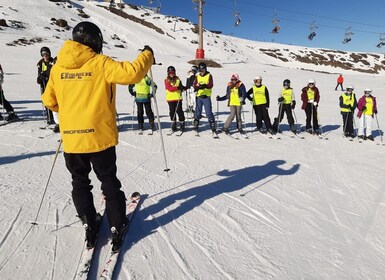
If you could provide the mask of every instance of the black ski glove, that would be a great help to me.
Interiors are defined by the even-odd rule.
[[[294,111],[296,104],[296,102],[297,101],[293,100],[291,105],[291,109],[293,109]]]
[[[279,104],[281,102],[285,100],[283,99],[285,98],[282,97],[278,98],[278,100]]]
[[[366,110],[366,106],[363,106],[362,109],[362,111],[365,111]]]

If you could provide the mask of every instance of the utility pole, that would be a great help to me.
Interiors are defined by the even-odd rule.
[[[196,59],[204,59],[203,39],[203,6],[205,3],[205,1],[203,0],[193,0],[193,2],[198,2],[199,4],[198,11],[199,29],[199,47],[196,51]]]

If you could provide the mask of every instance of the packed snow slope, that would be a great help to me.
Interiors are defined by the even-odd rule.
[[[310,78],[315,79],[320,90],[319,118],[325,139],[303,133],[304,139],[289,136],[287,121],[283,119],[281,139],[270,139],[255,132],[249,132],[249,139],[236,139],[222,135],[217,140],[211,137],[206,118],[202,120],[201,137],[194,136],[189,119],[187,132],[180,137],[166,135],[170,122],[163,83],[168,65],[174,65],[183,82],[191,66],[186,62],[194,58],[197,36],[191,29],[188,22],[178,21],[174,32],[174,22],[169,17],[126,7],[125,12],[139,18],[145,13],[164,34],[133,21],[111,13],[101,3],[71,0],[71,4],[29,0],[2,0],[0,4],[1,18],[5,19],[10,27],[0,27],[0,63],[5,71],[4,92],[22,121],[0,126],[0,279],[73,279],[82,249],[84,231],[77,217],[71,198],[71,179],[60,150],[47,188],[47,180],[53,165],[60,135],[41,129],[44,125],[39,87],[36,83],[40,47],[49,46],[54,56],[84,13],[103,30],[105,42],[104,53],[119,60],[133,60],[145,43],[153,47],[159,66],[153,66],[154,79],[159,86],[157,95],[167,164],[163,155],[160,134],[138,136],[133,99],[125,86],[118,87],[117,106],[121,128],[117,150],[118,176],[128,197],[134,190],[142,193],[143,201],[133,220],[113,279],[383,279],[385,272],[385,217],[384,148],[381,133],[374,119],[374,142],[349,141],[343,138],[338,100],[340,93],[334,90],[338,73],[344,73],[345,85],[353,83],[358,98],[369,86],[378,100],[378,125],[385,128],[384,74],[371,74],[327,66],[305,64],[294,60],[286,62],[247,47],[251,45],[255,49],[275,47],[297,53],[302,48],[248,41],[205,32],[206,56],[221,64],[223,68],[208,68],[214,77],[213,108],[220,128],[228,116],[226,102],[217,103],[214,97],[223,94],[232,73],[238,73],[249,90],[255,75],[261,75],[270,92],[271,102],[269,111],[271,119],[278,115],[277,99],[284,79],[291,79],[298,103],[295,112],[299,125],[304,127],[305,113],[300,109],[299,92]],[[97,279],[104,261],[109,227],[104,223],[89,279]],[[100,184],[93,173],[90,173],[97,209],[102,210]],[[244,121],[249,131],[255,128],[251,105],[244,106]],[[67,20],[69,31],[50,23],[52,18]],[[235,51],[227,51],[224,42]],[[38,225],[31,224],[37,218]]]

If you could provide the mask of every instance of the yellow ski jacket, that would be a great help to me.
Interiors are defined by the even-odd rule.
[[[90,47],[68,39],[58,53],[56,64],[52,67],[49,80],[41,99],[46,107],[59,113],[60,131],[63,142],[64,152],[69,153],[90,153],[102,151],[118,144],[118,132],[116,124],[116,84],[128,85],[140,82],[152,65],[154,60],[151,52],[147,50],[141,53],[133,63],[127,61],[121,62],[116,61],[105,55],[95,53]]]

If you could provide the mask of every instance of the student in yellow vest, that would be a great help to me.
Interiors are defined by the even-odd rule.
[[[243,83],[239,79],[239,75],[235,73],[231,77],[231,81],[227,84],[226,95],[222,96],[223,97],[217,96],[215,100],[220,101],[228,100],[228,105],[230,108],[230,114],[224,124],[222,131],[227,134],[229,134],[229,128],[234,118],[236,118],[237,126],[239,132],[244,133],[242,126],[242,120],[241,116],[242,110],[242,106],[246,97],[246,89]]]
[[[83,223],[86,235],[87,248],[94,248],[96,239],[100,217],[96,212],[94,204],[91,181],[88,174],[93,170],[101,182],[101,187],[105,200],[105,209],[111,230],[112,250],[117,252],[122,244],[122,238],[127,227],[126,210],[126,199],[121,183],[117,177],[116,152],[116,146],[118,142],[118,132],[116,124],[116,84],[127,85],[140,82],[154,63],[153,51],[149,46],[145,46],[134,62],[116,61],[102,53],[103,43],[102,33],[98,26],[90,22],[82,21],[73,28],[72,35],[72,40],[65,41],[57,56],[57,61],[52,68],[49,80],[45,91],[42,97],[43,102],[46,107],[59,113],[61,138],[62,137],[65,162],[72,178],[72,197],[78,216]]]
[[[372,124],[371,126],[373,117],[374,119],[374,114],[378,114],[377,108],[377,104],[376,99],[372,94],[372,90],[370,89],[365,89],[364,91],[364,95],[359,99],[358,104],[358,110],[359,110],[357,115],[360,120],[360,125],[358,133],[358,137],[365,140],[367,139],[373,141],[374,141],[374,139],[371,133],[372,133],[372,128],[371,130]],[[365,127],[366,129],[366,134],[365,131]]]
[[[303,103],[301,109],[305,110],[306,118],[306,131],[312,134],[320,134],[318,120],[317,110],[320,98],[320,94],[314,79],[308,79],[308,85],[302,89],[301,99]]]
[[[296,133],[296,129],[294,124],[294,120],[292,112],[295,108],[296,103],[293,90],[290,85],[291,85],[291,83],[289,79],[285,79],[283,82],[283,88],[281,91],[281,95],[278,99],[279,105],[279,112],[278,117],[274,119],[274,121],[273,128],[274,132],[278,132],[278,127],[279,123],[283,120],[284,114],[286,114],[290,129],[293,133]]]
[[[151,103],[151,98],[156,92],[151,93],[151,86],[153,82],[147,74],[139,83],[135,84],[131,84],[128,88],[131,95],[135,97],[135,101],[137,105],[137,117],[139,129],[142,130],[144,129],[144,111],[145,111],[150,123],[150,129],[154,131],[156,130],[154,122],[154,114],[152,110]],[[154,83],[154,89],[156,90],[157,86]]]
[[[262,84],[262,77],[259,75],[257,75],[254,80],[254,84],[247,92],[247,98],[252,101],[253,107],[256,117],[256,129],[262,133],[270,132],[268,133],[274,134],[272,127],[271,122],[268,111],[270,101],[269,98],[269,92],[266,86]],[[263,122],[264,123],[266,131],[263,128]]]
[[[339,105],[341,109],[341,113],[343,120],[343,132],[345,137],[350,137],[354,138],[355,137],[353,124],[354,112],[357,106],[357,102],[356,97],[353,91],[354,90],[354,86],[350,85],[348,85],[345,92],[339,98]]]
[[[42,47],[40,51],[41,57],[42,57],[37,64],[38,69],[38,73],[37,82],[40,86],[41,92],[41,94],[43,94],[49,79],[51,69],[54,64],[54,58],[51,57],[51,52],[49,48],[47,47]],[[47,124],[55,124],[55,123],[52,111],[46,108],[45,107],[47,119]]]
[[[194,130],[198,132],[199,122],[202,116],[202,108],[204,107],[206,115],[209,121],[210,127],[213,133],[216,131],[216,125],[214,116],[212,112],[212,108],[211,97],[213,85],[213,78],[210,72],[207,71],[207,67],[205,63],[201,62],[198,67],[199,74],[195,76],[194,86],[194,90],[196,93],[196,106],[194,118]]]
[[[180,129],[182,131],[186,130],[185,129],[185,118],[184,113],[182,107],[182,99],[183,101],[182,93],[185,89],[180,79],[176,74],[176,70],[174,66],[169,66],[167,69],[167,76],[165,80],[166,97],[169,107],[169,115],[172,122],[171,128],[172,132],[177,130],[176,115],[177,113],[179,121]]]

